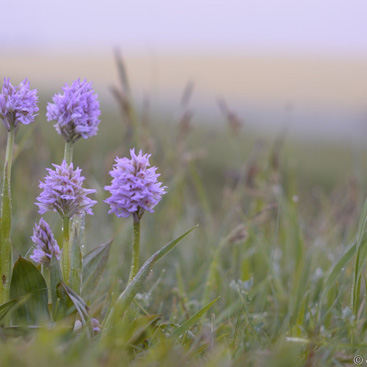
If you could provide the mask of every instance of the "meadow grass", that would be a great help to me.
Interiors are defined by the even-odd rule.
[[[53,328],[0,330],[0,366],[215,366],[318,366],[353,365],[353,357],[358,354],[367,358],[366,327],[366,283],[365,272],[367,249],[365,234],[367,210],[363,205],[365,197],[365,149],[332,144],[315,145],[291,141],[281,144],[278,138],[258,136],[244,127],[240,133],[233,133],[229,126],[211,129],[209,125],[194,126],[174,121],[168,124],[150,115],[150,122],[140,126],[138,147],[152,154],[152,163],[157,166],[168,192],[152,214],[145,214],[141,230],[141,257],[144,262],[166,242],[193,226],[199,226],[155,267],[123,319],[116,319],[113,331],[90,341],[83,330],[73,333],[65,320]],[[99,286],[87,295],[91,316],[102,322],[110,305],[126,287],[130,268],[132,229],[131,217],[123,220],[107,214],[106,193],[102,188],[107,185],[114,156],[126,156],[134,138],[118,112],[102,110],[99,135],[79,143],[74,150],[74,163],[82,167],[89,186],[97,189],[95,215],[86,219],[85,252],[112,239],[111,254]],[[13,240],[15,257],[26,254],[31,247],[32,226],[39,218],[34,201],[39,192],[38,183],[45,175],[45,169],[63,158],[63,142],[50,123],[45,121],[43,106],[37,122],[18,132],[13,167]],[[51,213],[45,216],[53,228],[61,228],[61,218]],[[56,231],[55,236],[61,242],[62,233]],[[141,119],[142,112],[130,118]]]

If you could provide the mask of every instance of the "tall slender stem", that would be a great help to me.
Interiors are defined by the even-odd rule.
[[[71,264],[70,255],[70,218],[65,216],[63,219],[63,237],[62,268],[63,278],[65,283],[69,286],[70,270],[70,262]],[[65,143],[64,155],[64,159],[69,166],[72,162],[73,154],[73,140]]]
[[[69,235],[70,225],[70,219],[66,215],[63,219],[63,235],[62,256],[62,267],[63,279],[66,284],[70,283],[69,282],[70,270],[70,239]]]
[[[137,273],[139,268],[140,245],[140,220],[137,215],[133,215],[134,224],[133,225],[134,230],[133,239],[132,259],[130,273],[128,283],[130,283],[133,279]]]
[[[9,299],[9,290],[11,274],[12,256],[11,231],[12,210],[11,199],[11,173],[13,149],[15,133],[15,129],[13,127],[8,133],[6,153],[3,178],[2,193],[1,218],[0,233],[0,272],[1,276],[0,283],[0,304],[7,302]]]
[[[70,141],[65,143],[64,158],[67,164],[70,165],[71,161],[72,163],[73,153],[73,146],[74,142],[72,141]]]

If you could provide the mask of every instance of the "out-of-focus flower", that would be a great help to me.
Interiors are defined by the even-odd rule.
[[[74,141],[81,137],[85,139],[95,135],[98,130],[100,110],[97,94],[93,94],[92,83],[88,83],[86,80],[82,81],[79,79],[73,82],[71,86],[66,85],[62,88],[63,94],[56,94],[53,98],[53,103],[48,103],[46,116],[49,121],[54,120],[58,123],[54,125],[58,133],[65,138],[67,142]]]
[[[84,189],[82,186],[85,177],[81,176],[81,169],[78,168],[74,171],[72,162],[69,166],[64,159],[63,164],[59,165],[53,164],[55,170],[48,168],[48,174],[45,178],[45,182],[40,182],[39,188],[44,189],[37,198],[38,202],[39,212],[41,215],[47,211],[55,211],[59,212],[61,216],[70,218],[75,214],[81,214],[85,212],[87,214],[93,215],[91,208],[97,201],[88,198],[87,195],[97,191],[93,189]]]
[[[20,123],[27,125],[34,121],[34,119],[39,109],[37,105],[38,100],[37,91],[36,89],[30,90],[30,82],[26,79],[17,86],[16,87],[11,84],[9,79],[4,78],[4,82],[1,95],[0,93],[0,116],[6,129],[9,131],[16,127]]]
[[[153,212],[153,208],[157,205],[160,200],[162,195],[166,193],[165,188],[157,179],[160,175],[156,173],[157,167],[150,167],[149,160],[151,155],[145,154],[143,156],[141,150],[137,156],[134,149],[130,150],[131,159],[125,158],[120,158],[116,157],[113,169],[110,174],[113,179],[110,186],[105,186],[105,190],[110,191],[111,196],[104,201],[110,205],[110,209],[108,213],[113,213],[120,217],[127,217],[132,213],[144,212],[146,210]]]
[[[49,264],[51,260],[53,253],[59,261],[60,259],[61,252],[59,247],[47,222],[42,218],[41,218],[38,224],[36,223],[34,227],[33,234],[31,238],[35,246],[32,254],[30,258],[37,263],[42,264]]]
[[[90,321],[93,328],[94,333],[96,334],[100,332],[101,331],[101,327],[99,321],[97,319],[93,318],[91,318]]]

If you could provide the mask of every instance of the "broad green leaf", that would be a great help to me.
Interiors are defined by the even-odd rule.
[[[28,295],[23,297],[22,297],[8,301],[8,302],[1,305],[0,308],[0,321],[4,319],[7,315],[13,311],[22,304],[28,299],[30,295]]]
[[[19,301],[18,299],[14,299],[14,300],[9,301],[5,303],[0,306],[0,321],[7,315],[9,311],[11,311],[18,302]]]
[[[60,305],[60,300],[57,296],[57,285],[63,280],[59,262],[54,254],[53,254],[51,259],[50,266],[50,285],[51,291],[52,309],[53,319],[57,319],[58,308],[62,305]]]
[[[70,286],[75,292],[80,293],[81,289],[82,265],[82,250],[81,252],[83,237],[83,230],[81,229],[83,220],[79,221],[79,218],[76,218],[76,224],[73,220],[73,227],[75,228],[73,232],[71,254],[70,281]]]
[[[37,325],[41,322],[49,321],[48,302],[48,293],[46,283],[42,275],[36,267],[29,261],[21,257],[20,256],[14,265],[10,288],[10,298],[15,299],[26,295],[30,295],[29,299],[12,313],[12,323],[16,325]]]
[[[195,323],[199,321],[214,304],[218,301],[220,297],[218,297],[212,301],[208,304],[202,308],[186,321],[179,327],[169,336],[172,338],[177,338],[179,337],[190,329]]]
[[[110,241],[105,244],[100,245],[85,255],[83,259],[83,277],[82,292],[82,296],[89,299],[96,287],[105,268],[109,255],[111,245],[113,241]]]
[[[136,295],[139,291],[152,269],[155,263],[165,256],[168,252],[172,250],[179,242],[191,232],[196,226],[194,226],[183,234],[170,242],[150,257],[144,264],[133,279],[127,286],[126,288],[120,295],[110,310],[104,325],[103,336],[111,326],[116,319],[122,317],[132,301]]]

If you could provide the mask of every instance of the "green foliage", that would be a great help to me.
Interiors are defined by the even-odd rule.
[[[57,286],[57,291],[58,297],[61,301],[61,302],[65,304],[67,308],[63,313],[68,314],[75,309],[77,312],[81,322],[82,326],[87,326],[88,336],[90,337],[94,334],[90,322],[88,312],[88,307],[84,300],[75,292],[70,288],[63,282],[60,282]]]
[[[34,326],[45,323],[49,320],[48,303],[48,293],[46,283],[42,275],[36,267],[29,261],[21,257],[19,257],[14,266],[12,276],[10,288],[10,297],[12,300],[21,297],[29,295],[29,298],[20,306],[15,309],[11,316],[12,324],[15,325],[22,325],[26,326],[30,325]]]
[[[5,317],[10,313],[12,312],[18,307],[26,301],[31,295],[32,294],[28,294],[28,295],[14,299],[2,304],[0,307],[0,322],[2,322]]]
[[[57,314],[59,306],[59,301],[57,295],[57,288],[58,284],[62,282],[63,280],[59,262],[54,254],[53,254],[51,259],[50,268],[50,288],[52,304],[53,318],[53,319],[57,319]]]
[[[139,271],[133,279],[127,286],[123,292],[122,292],[109,312],[104,325],[104,334],[108,333],[109,329],[117,319],[122,317],[138,292],[142,286],[144,282],[152,270],[154,264],[165,256],[169,252],[185,237],[196,227],[193,227],[180,236],[173,240],[168,243],[158,251],[151,256],[143,265]]]
[[[95,248],[88,253],[83,257],[83,270],[82,274],[83,282],[82,294],[85,299],[90,299],[90,298],[97,286],[101,276],[105,268],[108,259],[112,241],[110,241],[105,244],[100,245]]]
[[[217,298],[202,308],[182,324],[169,336],[174,339],[179,337],[186,332],[188,332],[190,328],[198,322],[207,312],[219,299],[221,297],[217,297]]]
[[[81,222],[80,216],[76,216],[76,220],[73,221],[75,228],[73,232],[72,240],[71,253],[70,281],[70,287],[80,294],[81,290],[82,276],[82,254],[83,238],[84,226]]]
[[[74,146],[74,165],[82,167],[90,187],[97,188],[95,215],[86,219],[84,235],[82,224],[71,223],[70,260],[70,284],[64,279],[57,259],[53,257],[49,266],[38,268],[22,257],[15,263],[10,301],[0,305],[0,365],[5,367],[88,366],[92,367],[201,366],[333,366],[352,365],[354,355],[359,354],[367,358],[366,257],[366,207],[361,208],[366,192],[366,152],[364,147],[354,147],[354,161],[349,147],[333,144],[310,144],[291,140],[280,147],[271,136],[261,137],[247,129],[244,134],[218,128],[191,125],[184,106],[177,125],[161,122],[176,118],[167,111],[164,115],[151,116],[151,123],[142,124],[144,111],[135,111],[125,71],[120,69],[121,89],[113,92],[123,104],[123,125],[119,124],[117,112],[111,106],[103,111],[99,134],[90,141],[81,140]],[[168,192],[153,214],[146,213],[141,224],[141,259],[144,264],[132,282],[127,286],[133,233],[129,220],[108,216],[103,187],[107,182],[106,175],[116,155],[125,155],[132,145],[152,154],[152,163],[157,165]],[[37,185],[49,164],[62,160],[64,144],[40,110],[40,122],[31,130],[19,129],[17,157],[12,179],[14,252],[24,254],[29,251],[33,219],[37,217],[34,199],[39,193]],[[47,218],[60,244],[62,223],[57,216],[49,213]],[[158,245],[195,224],[200,224],[195,231],[191,229],[159,250]],[[181,246],[175,246],[192,230]],[[105,241],[114,237],[114,245]]]
[[[6,152],[3,178],[1,194],[1,210],[0,233],[0,303],[6,303],[9,299],[9,288],[11,276],[12,256],[12,243],[11,239],[12,221],[11,172],[14,140],[15,134],[15,129],[11,129],[8,133]]]

